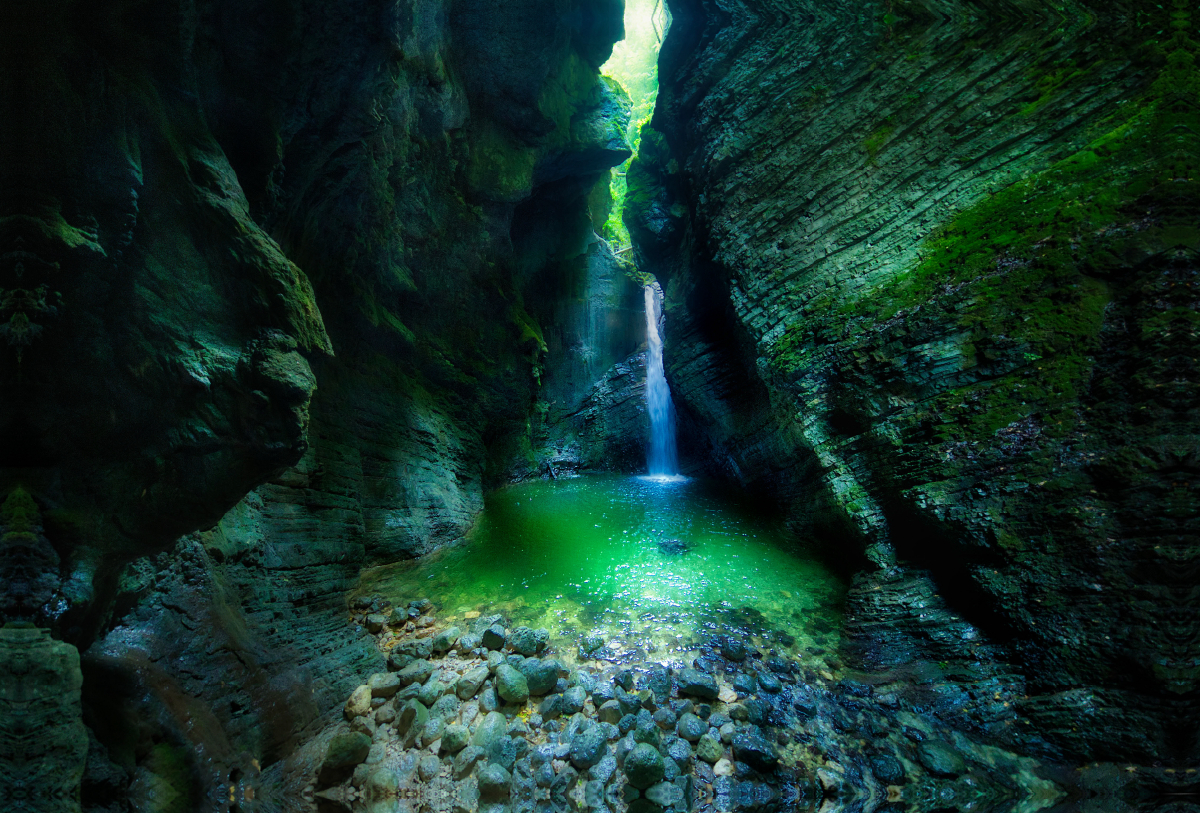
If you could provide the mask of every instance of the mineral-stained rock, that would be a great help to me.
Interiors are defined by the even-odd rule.
[[[716,24],[718,4],[701,2],[695,28],[673,27],[662,52],[657,109],[629,172],[625,219],[643,264],[666,287],[665,362],[682,434],[699,438],[712,469],[785,506],[792,527],[854,539],[871,566],[850,592],[846,652],[854,664],[880,672],[922,660],[984,665],[955,677],[970,708],[945,708],[964,727],[986,718],[993,733],[1020,732],[1081,759],[1169,759],[1178,726],[1200,728],[1196,710],[1176,699],[1196,688],[1197,626],[1176,627],[1176,606],[1141,596],[1183,595],[1190,570],[1164,564],[1190,559],[1168,529],[1177,464],[1150,450],[1166,448],[1194,418],[1195,394],[1179,391],[1173,359],[1194,367],[1197,354],[1181,324],[1152,314],[1196,308],[1190,236],[1197,196],[1175,203],[1156,148],[1171,125],[1147,112],[1130,131],[1130,110],[1156,111],[1172,57],[1152,68],[1130,45],[1124,11],[1109,3],[1085,0],[1088,36],[1055,26],[1044,3],[979,4],[970,24],[946,6],[907,2],[873,30],[847,22],[836,3],[814,16],[746,0],[737,21]],[[1046,92],[1047,63],[1080,65],[1073,81]],[[959,64],[952,55],[966,45],[997,60]],[[1112,138],[1133,148],[1097,155],[1092,146]],[[1119,187],[1120,191],[1075,219],[1070,211]],[[1143,664],[1154,676],[1129,682],[1128,663]],[[1179,39],[1173,60],[1191,64],[1192,48]],[[1010,72],[1001,86],[987,80],[1000,63]],[[1154,227],[1133,230],[1134,211]],[[970,621],[940,597],[951,593]],[[1018,111],[981,119],[981,109]],[[762,57],[768,29],[773,57]]]

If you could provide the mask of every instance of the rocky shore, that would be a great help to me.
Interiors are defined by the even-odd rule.
[[[943,727],[907,699],[902,687],[871,683],[821,670],[728,637],[714,639],[690,662],[616,664],[590,659],[585,649],[544,629],[509,628],[501,615],[440,616],[427,598],[395,607],[380,596],[359,597],[353,600],[349,619],[372,635],[387,658],[387,670],[372,675],[345,701],[341,716],[304,747],[296,764],[308,767],[308,782],[303,795],[321,811],[560,811],[608,811],[862,808],[886,813],[902,809],[987,809],[1014,803],[1029,811],[1048,807],[1076,793],[1055,770]]]

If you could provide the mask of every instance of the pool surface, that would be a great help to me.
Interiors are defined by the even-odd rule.
[[[446,621],[502,612],[515,625],[547,628],[561,657],[568,662],[604,642],[592,655],[619,662],[640,660],[681,661],[718,635],[736,635],[749,645],[805,659],[824,660],[835,649],[845,586],[828,568],[788,536],[778,518],[763,515],[716,482],[594,474],[565,480],[527,482],[492,492],[477,523],[464,541],[423,558],[365,571],[359,592],[378,593],[399,604],[421,597],[432,599]]]

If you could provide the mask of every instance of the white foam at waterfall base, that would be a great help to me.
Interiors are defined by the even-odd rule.
[[[646,389],[647,407],[650,419],[650,441],[647,459],[649,476],[654,479],[679,477],[675,433],[675,415],[664,370],[663,359],[663,342],[659,331],[660,305],[658,294],[653,286],[645,286],[644,291],[645,308],[647,323],[647,338],[649,347],[647,368]]]

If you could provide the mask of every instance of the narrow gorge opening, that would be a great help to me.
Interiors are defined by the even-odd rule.
[[[870,0],[808,8],[759,0],[452,0],[160,0],[153,15],[125,3],[0,6],[0,619],[0,807],[31,813],[725,813],[1183,809],[1194,798],[1200,754],[1197,451],[1198,56],[1195,11],[1185,0]]]

